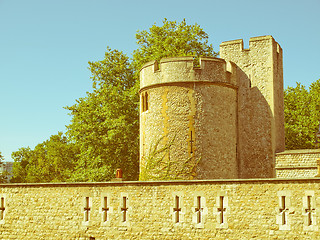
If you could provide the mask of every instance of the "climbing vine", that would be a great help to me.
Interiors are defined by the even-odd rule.
[[[199,164],[200,160],[192,156],[183,161],[172,159],[170,156],[170,150],[173,151],[172,147],[175,143],[176,135],[169,140],[167,140],[169,135],[165,135],[160,138],[152,144],[148,153],[145,157],[144,161],[146,166],[141,170],[140,175],[140,181],[157,180],[172,180],[193,179],[195,175],[197,165]]]

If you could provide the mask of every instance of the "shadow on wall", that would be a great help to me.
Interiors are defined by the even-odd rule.
[[[251,81],[247,74],[237,67],[237,74],[239,78],[238,99],[238,148],[237,150],[238,154],[239,178],[268,178],[275,177],[275,164],[274,153],[272,144],[273,140],[272,131],[274,119],[270,106],[257,86],[253,86]]]

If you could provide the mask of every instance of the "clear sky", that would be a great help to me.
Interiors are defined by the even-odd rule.
[[[203,0],[199,1],[179,0],[146,1],[142,0],[20,0],[0,0],[0,150],[7,161],[11,161],[11,153],[22,147],[34,147],[59,131],[65,132],[70,120],[68,112],[62,107],[75,104],[75,99],[85,96],[87,91],[91,91],[91,82],[88,61],[102,60],[107,46],[121,50],[129,55],[136,49],[135,36],[136,30],[148,30],[155,22],[160,26],[163,19],[182,21],[184,17],[188,24],[198,23],[209,35],[209,41],[213,44],[215,51],[219,51],[219,44],[224,41],[244,38],[246,48],[250,37],[266,35],[272,35],[284,50],[284,75],[285,87],[294,86],[297,81],[307,86],[311,83],[320,78],[320,21],[319,14],[320,0],[270,0],[266,1],[252,0]]]

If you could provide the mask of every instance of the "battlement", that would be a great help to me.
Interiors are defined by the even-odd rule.
[[[210,57],[202,57],[195,63],[194,57],[173,57],[147,63],[140,69],[140,101],[141,105],[140,118],[140,163],[141,179],[154,179],[160,176],[166,179],[177,178],[174,174],[180,173],[179,178],[187,179],[234,178],[263,178],[275,176],[275,153],[284,150],[283,82],[282,49],[272,36],[262,36],[249,39],[249,49],[244,49],[242,39],[224,42],[220,46],[220,58]],[[170,164],[163,164],[170,167],[170,175],[161,175],[161,164],[157,164],[158,169],[148,157],[152,144],[162,137],[170,136],[168,134],[176,135],[175,141],[170,148],[167,154]],[[185,166],[186,159],[192,159],[192,163],[188,161],[188,170],[179,170],[181,166]],[[149,173],[146,178],[144,173]]]
[[[199,66],[194,66],[194,57],[174,57],[170,58],[161,59],[160,64],[156,61],[152,61],[147,63],[141,68],[140,73],[140,85],[141,89],[153,85],[161,84],[165,83],[184,82],[209,82],[220,83],[228,85],[235,88],[237,84],[236,79],[234,76],[234,64],[226,61],[222,59],[213,57],[204,57],[200,58],[199,62]]]
[[[249,49],[245,49],[244,46],[243,39],[240,39],[223,42],[220,44],[220,48],[222,52],[224,49],[228,49],[229,52],[232,49],[234,51],[248,52],[254,50],[260,50],[261,48],[261,44],[266,43],[270,43],[267,45],[274,45],[277,50],[278,53],[282,52],[282,48],[280,46],[274,39],[271,35],[266,35],[268,36],[264,36],[254,37],[250,38],[249,43]]]

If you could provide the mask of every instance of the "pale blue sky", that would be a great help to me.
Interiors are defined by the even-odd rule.
[[[91,91],[91,82],[88,61],[102,60],[107,46],[124,51],[128,55],[137,47],[135,43],[135,34],[137,30],[146,30],[155,22],[160,24],[164,18],[180,21],[185,18],[188,24],[198,23],[209,35],[209,40],[218,52],[220,42],[243,38],[247,47],[250,36],[272,35],[284,50],[284,76],[285,86],[295,86],[295,81],[307,85],[320,78],[320,21],[319,14],[320,0],[270,0],[266,1],[252,0],[248,1],[230,0],[226,1],[206,0],[199,1],[179,0],[148,1],[140,0],[122,0],[117,1],[97,0],[0,0],[0,142],[0,149],[6,161],[10,160],[11,152],[27,146],[32,148],[59,131],[65,132],[65,127],[70,121],[67,110],[63,109],[64,106],[74,104],[77,98],[85,96],[86,91]]]

